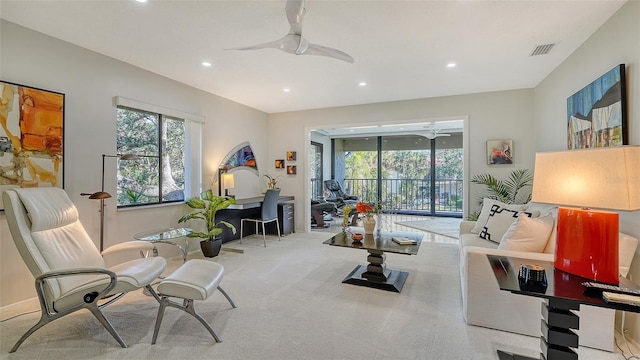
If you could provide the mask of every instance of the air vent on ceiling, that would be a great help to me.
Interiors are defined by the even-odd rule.
[[[539,45],[531,52],[530,56],[544,55],[549,53],[551,50],[555,45],[556,44],[546,44],[544,45]]]

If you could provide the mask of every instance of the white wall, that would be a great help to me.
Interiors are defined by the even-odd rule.
[[[586,85],[619,64],[626,64],[628,127],[630,145],[640,145],[640,1],[629,1],[580,47],[534,89],[534,105],[536,141],[535,151],[566,150],[566,99]],[[640,212],[622,212],[620,216],[620,230],[640,238]],[[635,313],[627,317],[627,324],[634,339],[640,339],[640,318]],[[640,283],[640,261],[637,250],[632,266],[631,274],[635,283]]]
[[[116,119],[112,99],[116,95],[189,113],[203,115],[207,118],[203,132],[203,187],[207,188],[210,176],[215,173],[224,156],[235,146],[244,141],[250,141],[256,154],[259,168],[267,168],[267,114],[196,89],[133,66],[7,22],[2,20],[0,24],[0,79],[11,82],[58,92],[65,93],[65,132],[64,145],[65,189],[79,210],[82,223],[96,242],[99,238],[98,202],[80,196],[80,192],[93,192],[100,188],[101,154],[116,154]],[[177,225],[177,219],[188,210],[185,205],[177,205],[116,212],[115,198],[107,199],[105,246],[132,239],[132,235],[141,231]],[[33,278],[24,265],[11,239],[4,212],[0,212],[0,307],[34,297]],[[252,175],[244,180],[243,192],[248,196],[259,194],[261,184],[258,177]],[[115,193],[115,173],[109,174],[109,163],[107,162],[106,191]],[[174,250],[167,247],[161,250],[171,254]]]
[[[465,130],[465,136],[468,140],[468,157],[465,176],[467,180],[471,175],[490,172],[500,178],[506,177],[511,170],[522,168],[533,169],[534,154],[533,121],[533,89],[517,90],[412,100],[273,114],[269,115],[269,153],[272,157],[271,162],[276,158],[282,157],[286,150],[306,151],[310,139],[308,133],[310,129],[333,127],[342,127],[363,124],[375,125],[389,123],[404,123],[429,119],[436,120],[468,118],[468,126]],[[309,229],[309,199],[305,197],[305,187],[308,183],[306,158],[297,157],[298,175],[288,176],[281,181],[284,194],[295,195],[298,200],[296,210],[296,229]],[[515,163],[511,165],[488,166],[486,160],[486,141],[493,139],[513,139]],[[475,209],[478,193],[473,186],[470,194],[465,200],[465,208]]]

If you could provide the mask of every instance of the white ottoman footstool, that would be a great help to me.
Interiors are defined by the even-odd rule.
[[[155,344],[166,306],[182,309],[193,316],[201,322],[217,342],[221,342],[221,340],[215,333],[211,327],[200,315],[195,312],[193,300],[205,300],[211,296],[216,289],[222,293],[234,308],[237,307],[228,295],[219,285],[223,277],[224,270],[223,266],[217,263],[205,260],[193,259],[188,261],[160,282],[157,289],[158,294],[160,297],[160,304],[152,340],[152,344]],[[184,299],[182,304],[169,300],[169,296]]]

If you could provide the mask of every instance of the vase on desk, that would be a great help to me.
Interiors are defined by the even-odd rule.
[[[376,219],[372,216],[366,216],[363,220],[363,225],[365,232],[365,234],[373,234],[375,229],[376,223]]]

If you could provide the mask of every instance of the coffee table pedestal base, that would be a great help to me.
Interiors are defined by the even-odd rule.
[[[408,272],[391,269],[387,269],[388,274],[387,279],[382,281],[370,280],[362,276],[363,274],[367,272],[367,265],[359,265],[341,282],[343,283],[368,287],[400,293],[408,276]]]
[[[380,289],[400,293],[408,276],[408,272],[386,268],[386,254],[380,250],[368,249],[369,254],[367,258],[370,264],[366,265],[359,265],[341,282],[343,283]]]

